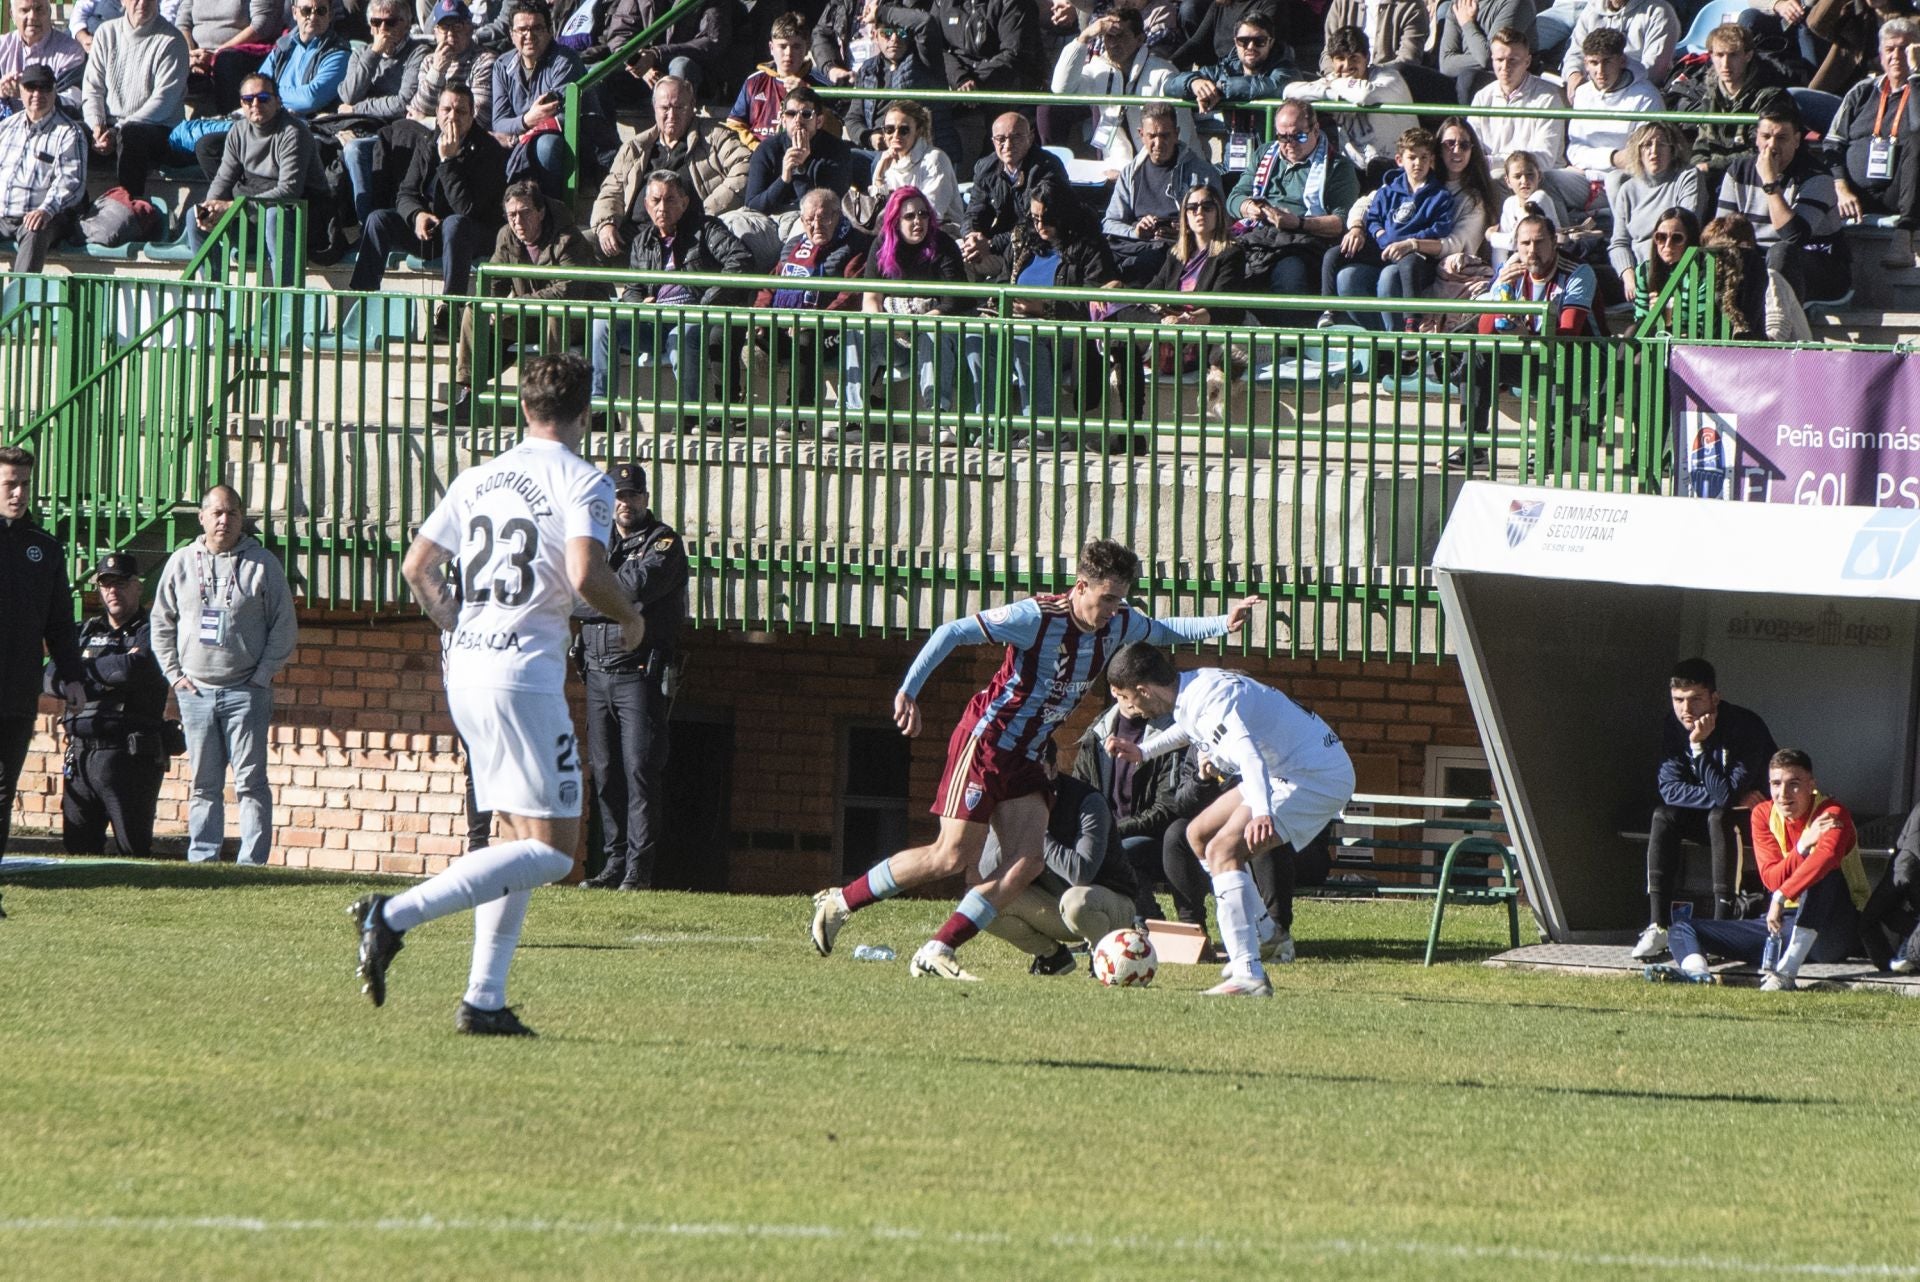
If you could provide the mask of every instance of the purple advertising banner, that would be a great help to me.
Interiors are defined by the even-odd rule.
[[[1825,506],[1920,508],[1920,363],[1906,354],[1808,349],[1769,349],[1675,345],[1671,350],[1670,395],[1674,418],[1676,493],[1701,497]]]

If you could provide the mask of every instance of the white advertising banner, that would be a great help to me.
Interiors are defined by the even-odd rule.
[[[1549,489],[1475,482],[1460,490],[1433,559],[1437,571],[1775,594],[1920,600],[1920,510],[1737,504],[1700,499]]]

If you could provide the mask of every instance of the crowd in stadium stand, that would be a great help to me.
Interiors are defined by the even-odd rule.
[[[1396,332],[1440,323],[1395,302],[1425,296],[1555,300],[1574,334],[1602,333],[1606,308],[1645,307],[1685,248],[1704,243],[1723,265],[1716,305],[1742,335],[1804,338],[1804,302],[1844,297],[1851,278],[1846,224],[1872,220],[1891,230],[1868,251],[1910,268],[1920,193],[1920,100],[1912,99],[1909,55],[1920,29],[1905,0],[1756,0],[1744,11],[1668,0],[1480,0],[717,0],[677,19],[636,56],[583,94],[578,129],[566,130],[562,90],[668,11],[668,0],[483,0],[83,0],[57,19],[47,0],[13,0],[13,28],[0,42],[0,232],[13,242],[15,270],[36,271],[63,238],[112,244],[182,235],[197,245],[236,196],[307,199],[310,259],[324,265],[357,254],[350,287],[377,290],[392,253],[437,263],[446,293],[466,293],[480,260],[767,272],[798,277],[952,280],[1320,295],[1319,306],[1254,309],[1255,323],[1346,324]],[[954,301],[865,291],[777,290],[759,300],[772,308],[951,313]],[[653,325],[638,312],[590,336],[600,374],[649,329],[676,361],[701,345],[695,326]],[[1759,115],[1758,125],[1485,115],[1484,109],[1567,107],[1620,114],[1674,109]],[[1055,374],[1099,357],[1021,348],[1013,363],[1022,402],[1049,404]],[[923,392],[949,404],[986,353],[924,351]],[[753,303],[749,291],[628,288],[633,304]],[[200,204],[166,212],[148,199],[157,173],[209,183]],[[854,342],[833,357],[854,407],[879,353]],[[1057,97],[1082,93],[1161,96],[1178,105],[1076,106]],[[919,100],[926,90],[1022,95],[977,106]],[[1107,316],[1113,308],[1034,304],[1021,314]],[[1169,319],[1241,317],[1198,303],[1159,311]],[[506,216],[510,191],[540,235],[518,235]],[[879,97],[822,100],[824,86],[873,87]],[[578,167],[585,223],[577,227],[567,176]]]

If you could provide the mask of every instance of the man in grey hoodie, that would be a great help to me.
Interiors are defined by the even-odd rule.
[[[245,507],[236,490],[218,484],[204,496],[198,515],[204,535],[172,554],[163,570],[150,620],[154,652],[176,694],[187,739],[192,779],[189,815],[189,860],[196,862],[217,860],[225,829],[222,795],[230,762],[240,807],[240,863],[265,865],[271,841],[271,792],[266,773],[268,729],[272,708],[271,682],[293,653],[298,635],[292,596],[280,563],[256,540],[244,532]]]

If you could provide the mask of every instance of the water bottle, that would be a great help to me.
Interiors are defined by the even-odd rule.
[[[895,960],[896,954],[890,947],[861,944],[854,949],[853,956],[856,961],[890,962]]]

